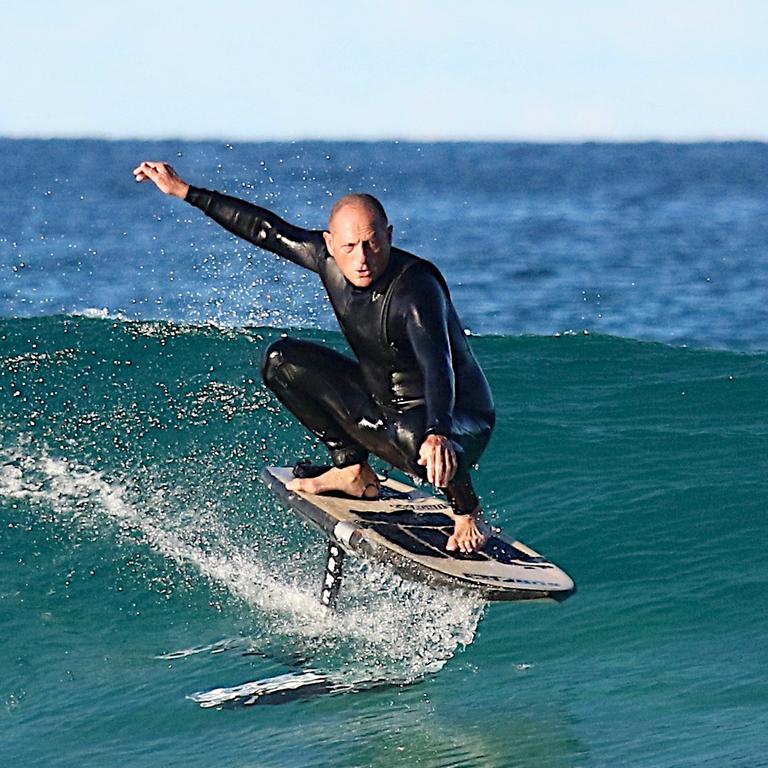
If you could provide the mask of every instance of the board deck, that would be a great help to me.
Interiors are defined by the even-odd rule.
[[[453,529],[452,511],[448,503],[391,478],[382,482],[380,498],[376,500],[354,499],[345,495],[324,494],[320,495],[289,491],[285,485],[293,479],[292,468],[267,466],[262,472],[262,479],[278,498],[348,552],[360,554],[389,564],[409,577],[476,593],[488,600],[565,599],[575,591],[575,583],[563,570],[521,542],[509,539],[495,528],[481,552],[468,555],[446,551],[445,547]]]

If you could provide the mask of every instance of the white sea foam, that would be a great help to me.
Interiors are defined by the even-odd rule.
[[[191,565],[205,577],[254,611],[255,635],[261,634],[267,644],[288,654],[312,658],[312,667],[320,674],[328,675],[336,691],[351,683],[358,688],[381,680],[397,684],[408,683],[441,669],[458,648],[471,642],[483,611],[483,601],[404,580],[385,567],[356,562],[350,558],[339,611],[335,615],[320,605],[317,597],[318,583],[301,568],[284,567],[284,563],[272,563],[251,544],[236,541],[218,515],[180,507],[173,489],[164,488],[146,502],[134,502],[130,477],[111,477],[76,460],[53,455],[43,447],[23,439],[14,447],[0,452],[0,496],[26,500],[47,510],[54,509],[58,522],[92,532],[106,524],[113,527],[116,538],[128,537],[133,547],[138,540],[173,563]],[[225,641],[170,653],[162,658],[176,658],[197,653],[226,650],[238,641]]]
[[[248,648],[248,641],[243,638],[228,638],[216,642],[184,649],[168,652],[155,656],[155,658],[162,660],[174,660],[204,654],[215,655],[236,648]]]
[[[0,495],[46,504],[56,509],[59,519],[69,514],[71,521],[87,528],[86,517],[96,522],[103,516],[117,524],[119,530],[141,535],[150,547],[176,563],[191,563],[204,575],[225,586],[232,593],[254,605],[269,607],[274,604],[294,606],[296,610],[304,609],[307,595],[278,583],[270,571],[254,559],[252,550],[238,549],[204,551],[196,539],[194,526],[189,526],[183,510],[179,510],[179,518],[184,517],[185,527],[179,530],[172,530],[167,515],[157,514],[158,506],[152,506],[152,514],[137,508],[126,499],[126,487],[119,481],[107,480],[104,474],[68,458],[51,456],[44,448],[36,452],[29,447],[0,453]]]
[[[78,317],[82,317],[92,319],[97,319],[126,321],[130,318],[122,312],[111,310],[106,307],[88,307],[82,310],[73,312],[73,316]]]
[[[261,698],[278,695],[306,695],[310,689],[319,690],[324,693],[338,693],[353,690],[354,686],[346,680],[334,679],[333,676],[312,670],[289,673],[261,680],[251,681],[230,687],[221,687],[195,693],[187,696],[204,708],[218,707],[232,703],[237,703],[246,706],[257,703]]]

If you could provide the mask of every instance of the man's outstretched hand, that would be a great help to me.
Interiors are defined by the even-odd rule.
[[[164,162],[144,161],[132,171],[137,182],[152,181],[163,193],[184,199],[189,189],[189,185],[181,179],[173,167]]]
[[[418,464],[426,467],[428,481],[437,487],[442,488],[446,487],[453,478],[457,469],[457,459],[455,450],[450,439],[442,435],[430,434],[424,440],[420,448]]]

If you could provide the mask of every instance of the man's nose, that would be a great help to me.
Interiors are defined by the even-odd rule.
[[[369,256],[369,249],[366,243],[359,243],[354,252],[355,258],[356,263],[362,266],[366,263]]]

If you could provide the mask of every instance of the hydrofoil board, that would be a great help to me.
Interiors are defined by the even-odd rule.
[[[307,521],[325,533],[330,538],[329,563],[338,566],[337,546],[349,553],[354,553],[386,563],[410,578],[461,589],[478,594],[487,600],[565,599],[575,591],[575,583],[562,569],[521,542],[507,537],[494,527],[481,551],[471,554],[446,551],[446,544],[453,531],[454,517],[448,502],[426,494],[406,484],[391,478],[382,481],[380,498],[375,500],[355,499],[345,495],[328,493],[319,495],[287,490],[286,484],[294,479],[293,469],[284,467],[266,467],[261,478],[277,497]]]

